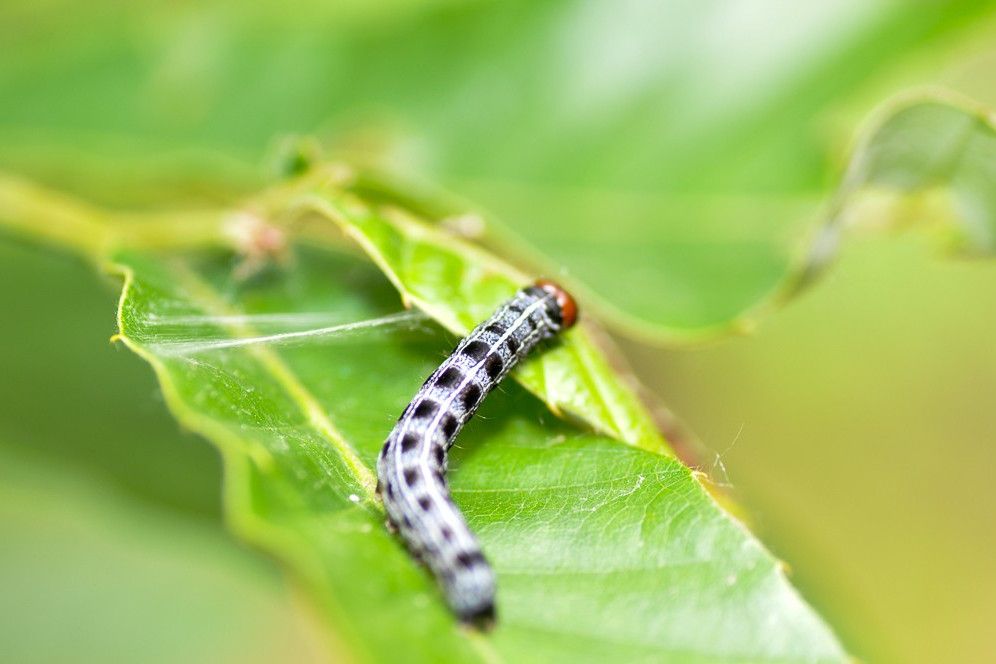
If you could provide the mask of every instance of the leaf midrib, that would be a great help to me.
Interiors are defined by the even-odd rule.
[[[333,448],[366,494],[366,503],[382,513],[384,507],[375,492],[376,476],[363,462],[356,451],[334,424],[318,400],[300,380],[277,353],[268,347],[259,345],[250,345],[247,350],[279,384],[307,417],[312,425]],[[182,282],[188,288],[195,299],[200,299],[206,312],[218,315],[244,314],[230,306],[212,286],[197,275],[184,260],[176,260],[175,267]],[[504,664],[504,660],[496,650],[486,636],[472,629],[461,630],[472,648],[486,664]],[[236,335],[247,337],[258,336],[258,332],[248,325],[225,325],[225,329]]]
[[[374,491],[376,480],[375,474],[363,462],[356,451],[335,425],[314,394],[304,385],[276,352],[264,345],[252,344],[245,349],[279,385],[305,416],[310,424],[334,450],[349,470],[354,479],[366,494],[367,502],[378,509],[382,509]],[[178,259],[169,263],[179,281],[184,285],[206,313],[219,316],[244,314],[227,303],[211,285],[196,274],[186,261]],[[229,324],[220,326],[238,339],[258,336],[258,332],[246,324]]]

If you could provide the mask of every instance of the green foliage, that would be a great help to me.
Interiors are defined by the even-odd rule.
[[[838,200],[843,209],[862,189],[883,190],[902,195],[939,191],[944,194],[949,214],[939,220],[949,222],[941,230],[951,248],[963,254],[986,256],[996,252],[996,119],[991,111],[961,102],[950,102],[942,97],[924,100],[913,100],[889,109],[879,125],[873,126],[861,144],[842,185]],[[920,213],[921,221],[930,220],[930,216]]]
[[[139,7],[66,8],[58,20],[71,24],[86,15],[90,27],[52,45],[31,31],[9,35],[20,57],[0,64],[0,80],[9,102],[0,108],[0,127],[12,127],[1,163],[65,182],[118,203],[228,197],[251,189],[260,179],[252,167],[277,132],[321,134],[336,155],[375,161],[416,177],[444,183],[489,211],[573,282],[591,308],[645,338],[679,343],[750,327],[797,267],[799,242],[822,211],[826,187],[836,171],[833,157],[843,152],[816,124],[873,72],[883,70],[989,11],[987,4],[961,0],[909,8],[887,0],[798,4],[754,3],[748,9],[697,2],[562,2],[396,2],[387,9],[354,3],[261,3],[236,15],[226,3],[192,5],[168,16]],[[668,298],[635,283],[669,285]],[[87,81],[88,85],[52,85],[48,80]]]
[[[823,272],[847,227],[891,226],[908,219],[931,222],[957,251],[987,255],[994,249],[994,143],[991,116],[933,96],[885,109],[854,151],[844,182],[830,201],[825,193],[837,170],[824,154],[841,152],[815,126],[865,79],[988,10],[983,3],[951,2],[916,10],[889,2],[804,3],[787,15],[777,4],[754,3],[749,17],[709,3],[458,3],[399,0],[391,3],[264,3],[240,8],[221,2],[160,9],[104,2],[58,6],[36,22],[32,2],[0,7],[0,39],[16,57],[0,59],[0,165],[104,204],[90,206],[22,180],[0,178],[0,224],[21,236],[73,249],[127,278],[119,313],[120,339],[153,365],[175,417],[216,444],[225,459],[225,513],[238,533],[275,556],[304,581],[347,654],[359,659],[533,660],[840,661],[846,657],[833,635],[789,585],[777,562],[707,494],[698,477],[671,456],[681,441],[663,438],[598,331],[596,319],[655,342],[684,343],[744,330]],[[500,573],[500,628],[488,636],[456,629],[430,580],[383,530],[370,468],[377,448],[412,392],[460,335],[536,271],[565,280],[578,294],[589,323],[519,370],[459,441],[452,486]],[[296,345],[217,347],[259,332],[232,315],[322,312],[346,323],[395,313],[402,303],[424,310],[436,322]],[[290,236],[292,260],[278,270],[232,242],[231,221],[242,214]],[[257,165],[266,145],[282,132],[312,135],[357,172],[320,166],[318,141],[284,145],[271,170],[301,179],[269,188]],[[439,183],[474,199],[473,205],[369,175],[368,164]],[[120,472],[140,495],[144,469],[129,459]],[[114,458],[126,457],[134,438],[117,433]],[[475,243],[454,237],[468,218]],[[179,476],[183,469],[159,457],[157,465]],[[245,280],[246,266],[266,269]]]
[[[373,463],[393,420],[454,340],[436,328],[331,339],[326,344],[189,350],[191,340],[235,338],[252,330],[217,326],[211,318],[247,313],[335,311],[347,320],[380,317],[397,309],[397,298],[377,271],[352,256],[301,249],[294,270],[249,284],[233,283],[230,260],[219,254],[120,253],[113,261],[128,276],[120,312],[123,338],[155,367],[171,408],[182,422],[220,445],[227,465],[226,502],[230,520],[245,537],[276,553],[303,576],[354,654],[381,660],[404,653],[408,661],[468,661],[495,656],[510,661],[626,661],[680,654],[687,661],[841,661],[844,655],[833,637],[787,583],[778,563],[741,527],[721,511],[689,470],[671,458],[619,445],[619,441],[558,422],[521,389],[510,387],[493,396],[460,440],[451,472],[454,495],[493,560],[500,579],[500,627],[487,637],[459,629],[431,581],[384,528],[381,507],[372,497]],[[203,328],[183,329],[177,347],[171,320],[205,320]]]
[[[394,207],[381,211],[361,204],[357,199],[347,199],[330,187],[310,184],[327,180],[329,175],[319,169],[285,205],[313,209],[336,221],[397,287],[406,303],[417,306],[456,334],[465,335],[525,283],[529,283],[529,277],[473,246]],[[544,399],[555,412],[565,413],[614,438],[651,451],[670,452],[656,427],[632,393],[625,388],[597,347],[592,336],[592,322],[567,332],[563,343],[521,366],[514,375],[525,387]]]
[[[419,570],[382,526],[383,513],[373,494],[373,460],[395,416],[454,340],[435,326],[332,338],[327,343],[278,346],[237,343],[258,334],[243,316],[327,313],[345,321],[376,320],[397,311],[399,294],[457,334],[463,334],[528,277],[400,204],[400,195],[365,200],[333,183],[343,179],[342,169],[318,166],[299,178],[265,192],[243,206],[244,212],[165,213],[138,220],[88,207],[11,179],[0,188],[0,218],[26,233],[43,227],[44,236],[107,261],[126,278],[119,312],[120,338],[154,366],[169,405],[180,421],[217,444],[225,459],[227,517],[243,536],[277,555],[304,580],[356,657],[391,657],[403,643],[412,645],[409,656],[426,661],[500,656],[512,660],[637,658],[679,652],[689,661],[843,660],[838,642],[788,585],[776,561],[716,504],[693,474],[673,458],[646,412],[593,342],[591,320],[515,372],[515,378],[557,412],[569,414],[581,427],[552,420],[537,402],[516,387],[496,395],[464,435],[454,461],[453,491],[493,559],[501,581],[501,627],[491,636],[458,629],[423,570]],[[870,185],[904,185],[905,189],[974,180],[948,165],[928,171],[930,143],[913,158],[894,158],[889,146],[915,146],[934,121],[977,129],[985,143],[992,130],[987,123],[958,123],[967,112],[930,102],[903,108],[884,120],[862,145],[843,190],[849,196]],[[267,265],[267,251],[248,280],[226,246],[239,224],[268,227],[298,234],[292,261],[281,269]],[[358,258],[335,228],[356,242],[373,264]],[[242,241],[243,260],[260,250]],[[823,229],[839,230],[839,216]],[[718,625],[708,632],[688,626]]]
[[[458,327],[488,307],[514,287],[510,268],[406,215],[397,222],[326,185],[316,192],[309,179],[263,196],[257,205],[289,228],[303,223],[302,237],[318,247],[298,246],[291,266],[239,281],[232,253],[217,246],[217,234],[205,233],[202,249],[171,242],[158,220],[131,222],[59,199],[65,228],[55,237],[72,245],[73,218],[88,238],[101,226],[94,252],[126,277],[119,314],[120,338],[154,366],[169,405],[181,422],[219,445],[226,466],[226,514],[244,537],[277,555],[303,579],[348,649],[359,659],[395,656],[401,646],[411,658],[428,661],[502,656],[511,660],[634,658],[680,652],[691,662],[729,659],[840,661],[845,656],[833,636],[788,584],[778,562],[716,504],[691,471],[665,454],[639,406],[584,335],[576,334],[522,368],[522,380],[551,402],[597,397],[605,407],[578,409],[592,429],[557,422],[530,396],[512,386],[495,395],[463,436],[454,460],[452,487],[494,562],[501,580],[501,627],[488,636],[460,630],[440,599],[433,583],[384,529],[382,509],[373,497],[373,460],[394,418],[453,341],[437,328],[331,339],[328,344],[217,346],[255,333],[239,315],[327,312],[348,321],[378,318],[397,310],[399,300],[382,274],[325,233],[333,218],[362,241],[387,273],[404,285],[404,293]],[[432,299],[431,281],[414,278],[446,265],[480,290],[450,302]],[[41,190],[15,185],[6,188],[18,211],[50,209]],[[703,621],[715,626],[707,632],[688,628]],[[230,223],[231,215],[219,211],[215,223]],[[412,273],[413,258],[427,266]]]

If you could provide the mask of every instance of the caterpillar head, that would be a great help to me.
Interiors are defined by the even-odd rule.
[[[555,301],[557,306],[556,317],[560,320],[561,328],[566,330],[576,324],[578,311],[576,303],[573,297],[565,290],[553,281],[546,279],[541,279],[535,282],[535,286],[553,295]]]

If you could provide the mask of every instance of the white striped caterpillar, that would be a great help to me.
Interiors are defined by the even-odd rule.
[[[542,280],[521,290],[460,342],[454,351],[426,381],[404,411],[383,446],[378,461],[378,492],[382,497],[390,525],[397,530],[413,555],[427,565],[442,587],[447,603],[462,621],[488,628],[495,620],[495,577],[464,517],[452,501],[446,482],[447,452],[464,424],[470,419],[486,395],[540,342],[575,324],[577,309],[572,297],[553,282]]]

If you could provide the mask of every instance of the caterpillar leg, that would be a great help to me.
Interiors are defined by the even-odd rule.
[[[497,618],[494,603],[490,603],[475,611],[459,616],[461,622],[472,627],[482,631],[488,631],[494,628]]]

